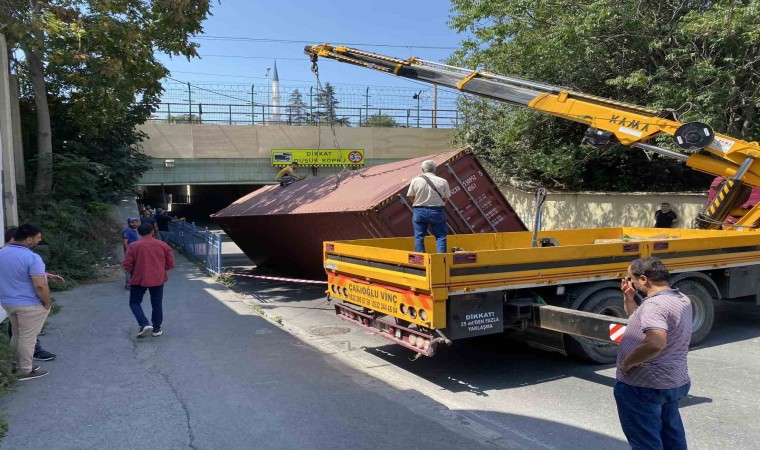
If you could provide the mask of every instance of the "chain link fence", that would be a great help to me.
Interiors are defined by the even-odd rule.
[[[326,125],[332,124],[343,126],[389,126],[427,128],[453,128],[459,124],[460,118],[457,108],[458,92],[445,89],[424,88],[416,89],[385,87],[365,87],[332,85],[333,94],[328,101],[315,85],[280,85],[276,94],[271,85],[240,85],[185,83],[167,81],[163,83],[165,90],[161,104],[150,120],[158,122],[181,123],[203,123],[237,125]]]

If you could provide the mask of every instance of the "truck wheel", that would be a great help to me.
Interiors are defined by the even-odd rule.
[[[608,343],[592,339],[568,335],[564,336],[566,352],[570,355],[585,360],[601,364],[607,364],[614,363],[616,360],[618,345],[612,342]],[[622,294],[619,289],[611,289],[607,288],[593,294],[577,308],[582,311],[622,318],[627,318],[623,305]]]
[[[714,305],[711,294],[703,285],[696,281],[687,279],[676,283],[673,287],[677,288],[691,300],[692,306],[692,335],[690,344],[695,345],[701,343],[707,336],[710,332],[714,321]]]

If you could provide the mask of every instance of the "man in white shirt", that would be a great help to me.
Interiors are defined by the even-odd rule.
[[[413,221],[415,244],[414,252],[425,252],[424,239],[429,226],[436,239],[436,248],[438,253],[446,253],[447,249],[446,239],[447,227],[444,206],[451,196],[450,188],[446,180],[435,175],[436,163],[430,159],[421,163],[422,174],[411,181],[407,194],[413,204]]]

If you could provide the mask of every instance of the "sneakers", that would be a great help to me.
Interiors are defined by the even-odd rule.
[[[49,373],[47,370],[43,369],[36,367],[38,368],[33,368],[33,370],[27,374],[21,375],[18,376],[18,381],[24,381],[28,380],[42,377],[48,374]]]
[[[139,332],[136,337],[138,338],[142,338],[146,337],[151,334],[152,330],[153,332],[153,327],[149,325],[141,327]]]
[[[17,363],[13,362],[12,365],[11,373],[15,375],[17,372]],[[42,368],[39,366],[33,366],[32,371],[40,370]]]
[[[37,361],[50,361],[56,358],[57,355],[50,352],[44,350],[40,350],[40,351],[35,352],[33,356],[33,359]]]
[[[162,335],[162,331],[160,327],[154,327],[153,329],[152,336],[155,337],[160,336]]]

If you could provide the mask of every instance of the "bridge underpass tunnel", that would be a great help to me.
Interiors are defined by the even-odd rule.
[[[142,193],[141,200],[144,204],[149,204],[154,208],[158,207],[170,210],[171,214],[180,217],[185,217],[188,222],[194,222],[199,226],[208,226],[213,228],[215,226],[209,218],[210,215],[226,207],[236,200],[264,186],[263,184],[229,184],[197,185],[166,185],[160,186],[152,185],[139,187]]]

